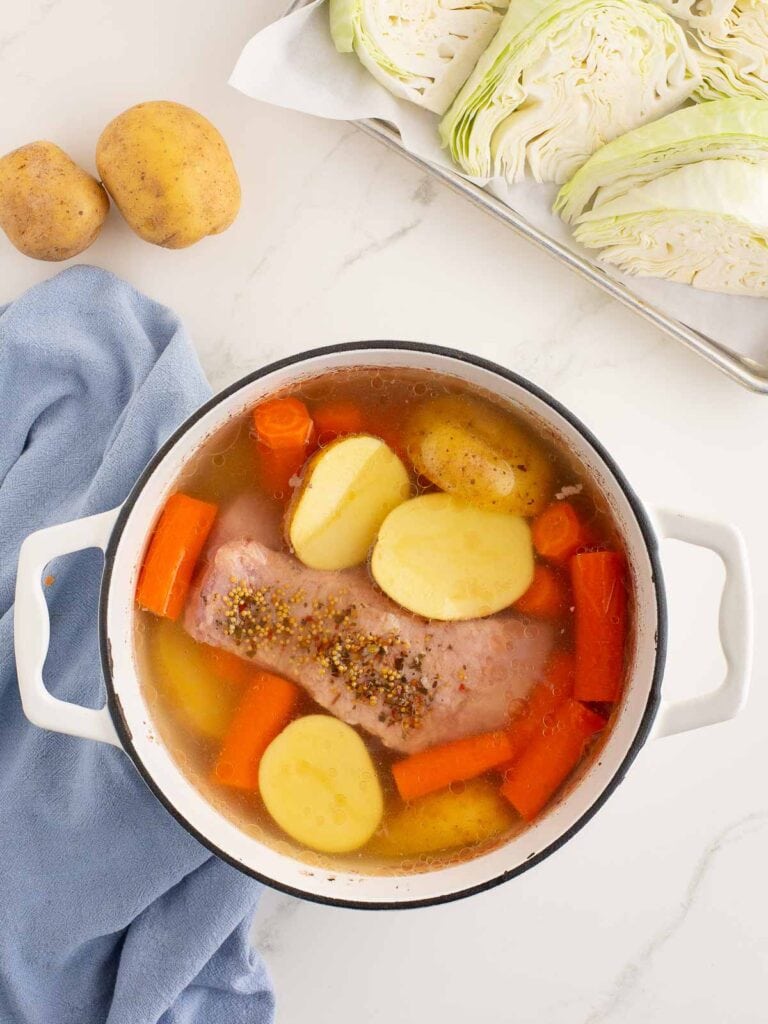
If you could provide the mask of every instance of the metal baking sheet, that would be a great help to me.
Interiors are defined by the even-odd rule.
[[[646,301],[633,291],[629,284],[608,275],[600,265],[570,249],[535,226],[484,188],[474,184],[448,169],[436,166],[407,151],[402,144],[399,134],[392,126],[377,120],[354,121],[359,129],[396,151],[421,169],[540,248],[673,338],[698,354],[734,381],[755,392],[768,395],[768,368],[747,357],[740,355],[720,342],[672,317]],[[307,5],[312,0],[292,0],[285,14]]]

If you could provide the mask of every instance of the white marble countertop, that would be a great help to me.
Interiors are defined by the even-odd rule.
[[[647,745],[617,793],[582,833],[534,870],[484,895],[436,909],[382,913],[328,909],[266,891],[253,933],[275,976],[280,1024],[457,1023],[483,1018],[527,1024],[661,1024],[681,1020],[709,1024],[765,1022],[765,979],[768,973],[768,794],[768,695],[764,686],[768,653],[759,624],[768,619],[765,467],[768,463],[768,399],[747,393],[655,330],[347,124],[326,123],[255,104],[226,86],[228,73],[248,36],[280,13],[285,0],[146,0],[95,4],[87,0],[13,0],[0,12],[0,153],[39,137],[54,140],[90,169],[99,130],[117,112],[144,99],[169,98],[190,104],[212,118],[231,144],[243,185],[243,211],[230,232],[185,251],[169,252],[142,243],[115,214],[86,259],[116,272],[181,313],[215,388],[266,361],[313,345],[363,338],[417,339],[456,346],[512,366],[569,405],[604,441],[646,501],[738,523],[747,538],[755,574],[758,632],[753,691],[747,710],[733,722]],[[721,569],[715,557],[671,542],[663,549],[671,606],[671,651],[664,692],[679,697],[716,685],[724,667],[715,632]],[[0,237],[0,302],[58,269],[23,258]]]

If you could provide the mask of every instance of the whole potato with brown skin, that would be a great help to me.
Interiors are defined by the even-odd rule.
[[[109,200],[103,187],[55,144],[47,141],[37,141],[10,152],[0,159],[0,225],[14,246],[26,255],[42,260],[61,261],[75,256],[87,248],[99,234],[109,208]]]
[[[129,108],[108,124],[97,143],[96,162],[102,181],[131,228],[144,240],[168,248],[184,248],[207,236],[224,231],[235,220],[240,204],[240,185],[228,148],[219,132],[207,119],[189,107],[169,101],[151,101]]]

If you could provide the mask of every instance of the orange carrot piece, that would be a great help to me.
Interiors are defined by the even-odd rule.
[[[238,686],[244,686],[253,680],[256,670],[252,661],[242,658],[231,652],[208,644],[201,644],[200,649],[207,665],[218,678]]]
[[[575,611],[576,678],[574,692],[577,699],[589,702],[611,702],[617,700],[621,688],[624,665],[624,654],[627,625],[627,594],[624,557],[614,550],[577,554],[570,562]]]
[[[539,555],[553,562],[560,564],[564,563],[580,549],[589,546],[592,538],[590,532],[572,504],[566,501],[556,501],[541,513],[532,523],[532,535],[534,546]]]
[[[253,425],[259,441],[268,447],[275,449],[289,449],[308,445],[311,439],[313,430],[313,421],[305,404],[294,396],[269,400],[256,407],[253,411]]]
[[[543,680],[534,686],[521,712],[512,722],[508,732],[514,753],[510,760],[499,766],[498,770],[505,778],[528,746],[535,738],[545,735],[552,729],[555,715],[561,705],[573,695],[575,675],[575,657],[569,652],[557,651],[551,657]]]
[[[266,672],[257,672],[238,707],[226,734],[212,773],[214,780],[227,786],[257,792],[258,788],[258,774],[260,761],[267,747],[291,720],[300,696],[300,688],[293,683]]]
[[[299,475],[309,453],[305,447],[283,450],[271,449],[259,443],[258,447],[260,478],[263,487],[271,497],[280,501],[287,501],[291,496],[293,492],[291,480]]]
[[[306,405],[294,396],[269,400],[254,408],[252,416],[258,447],[261,481],[264,487],[272,497],[283,500],[291,496],[290,480],[299,473],[307,457],[314,434],[314,425]]]
[[[589,739],[604,727],[605,720],[589,708],[573,699],[567,699],[555,713],[552,730],[546,735],[539,735],[534,738],[513,767],[508,772],[500,792],[515,808],[524,820],[529,821],[542,810],[579,762]]]
[[[446,787],[453,783],[469,780],[510,759],[513,753],[513,747],[506,731],[498,730],[443,744],[412,755],[394,764],[392,771],[399,794],[403,800],[409,801]]]
[[[362,410],[352,402],[339,400],[322,404],[313,410],[312,417],[314,422],[318,444],[326,445],[340,436],[365,433],[365,422]]]
[[[544,618],[558,618],[564,615],[569,605],[569,595],[567,583],[561,574],[549,566],[537,564],[534,571],[534,578],[528,589],[514,604],[515,609],[525,615]]]
[[[174,620],[180,615],[184,605],[195,566],[217,514],[217,506],[190,497],[182,493],[175,493],[167,500],[150,541],[139,576],[136,592],[136,600],[139,606],[155,614]]]

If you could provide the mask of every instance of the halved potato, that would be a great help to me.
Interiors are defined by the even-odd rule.
[[[393,510],[382,524],[373,552],[371,566],[373,577],[384,592],[401,606],[427,618],[442,620],[470,619],[490,615],[510,605],[526,591],[533,579],[534,557],[530,528],[524,518],[506,513],[487,511],[447,494],[435,493],[411,499]]]
[[[409,457],[418,471],[443,490],[482,508],[533,517],[544,508],[550,499],[554,478],[553,465],[546,452],[526,429],[501,410],[478,398],[455,395],[446,395],[428,400],[418,407],[407,425],[406,436]]]
[[[152,626],[150,645],[155,665],[154,680],[162,698],[170,704],[190,730],[209,740],[221,739],[229,726],[243,689],[229,682],[213,670],[206,658],[204,648],[190,637],[179,624],[167,619],[158,619]]]
[[[383,440],[367,435],[355,435],[338,440],[321,451],[310,460],[296,498],[289,512],[287,531],[289,541],[298,558],[310,568],[329,570],[349,568],[365,561],[380,526],[390,511],[409,497],[411,490],[409,475],[404,465]]]
[[[363,846],[378,828],[383,814],[383,796],[376,770],[364,742],[351,726],[329,715],[309,715],[296,720],[285,728],[268,747],[262,758],[259,771],[259,789],[267,810],[279,826],[295,840],[316,851],[330,853],[348,852]]]
[[[492,839],[510,829],[517,819],[510,805],[499,793],[498,786],[486,779],[476,779],[461,786],[455,791],[448,789],[422,797],[397,812],[371,841],[367,849],[373,854],[385,857],[410,857],[464,847]]]

